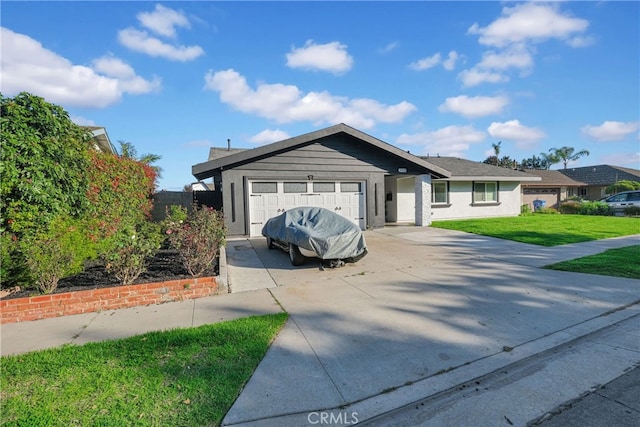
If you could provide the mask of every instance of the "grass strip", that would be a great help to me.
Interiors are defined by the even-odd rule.
[[[640,279],[640,245],[636,245],[620,248],[610,249],[598,254],[561,262],[543,267],[547,269],[585,273],[619,277],[636,279]]]
[[[287,313],[257,316],[193,328],[155,332],[124,339],[87,344],[80,346],[73,345],[1,358],[0,394],[2,425],[36,425],[165,426],[219,425],[231,406],[265,354],[272,341],[287,319]]]
[[[554,246],[617,237],[636,234],[640,234],[640,219],[628,217],[614,217],[575,215],[532,214],[515,217],[508,217],[460,220],[435,221],[430,225],[433,227],[460,231],[542,246]]]

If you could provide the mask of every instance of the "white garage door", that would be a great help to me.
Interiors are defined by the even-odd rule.
[[[249,210],[250,232],[251,237],[260,236],[263,225],[269,218],[274,217],[291,208],[308,206],[325,208],[335,212],[355,223],[362,229],[366,228],[365,201],[365,182],[359,181],[276,181],[256,180],[249,182]]]

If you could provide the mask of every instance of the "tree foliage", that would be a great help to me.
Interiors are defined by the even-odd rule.
[[[565,170],[567,168],[568,162],[577,160],[582,157],[590,154],[588,150],[583,150],[576,152],[574,147],[563,146],[559,148],[552,148],[548,151],[557,159],[556,163],[562,162]]]
[[[143,154],[138,157],[137,150],[134,145],[130,142],[118,141],[120,148],[120,157],[128,159],[132,159],[149,166],[154,170],[158,178],[161,176],[162,169],[158,165],[153,165],[163,157],[156,154],[149,153]]]
[[[640,190],[640,181],[622,180],[608,186],[605,190],[606,194],[613,194],[618,193],[624,191],[636,190]]]
[[[87,193],[87,198],[89,202],[88,215],[89,228],[92,239],[97,240],[108,238],[120,230],[130,227],[134,227],[148,219],[152,208],[152,195],[155,187],[156,175],[154,169],[131,158],[117,157],[110,154],[94,151],[90,153],[91,166],[86,172],[90,183]]]
[[[45,227],[56,215],[65,215],[75,217],[81,216],[87,208],[86,194],[88,186],[88,180],[85,173],[89,165],[89,143],[91,136],[87,131],[72,122],[67,112],[60,107],[47,102],[42,98],[23,92],[13,98],[6,98],[0,94],[1,103],[0,132],[1,151],[0,172],[2,179],[0,183],[0,230],[18,233],[22,233],[34,227]]]

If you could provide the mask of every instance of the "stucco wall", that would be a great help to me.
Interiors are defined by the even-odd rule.
[[[489,204],[485,205],[472,203],[472,181],[460,181],[462,182],[451,181],[449,187],[449,206],[439,206],[432,203],[432,221],[450,219],[477,218],[484,217],[515,216],[520,215],[521,197],[520,182],[499,182],[499,204]]]

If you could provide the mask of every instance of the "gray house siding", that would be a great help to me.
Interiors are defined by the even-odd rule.
[[[367,195],[366,204],[367,225],[374,228],[385,227],[385,205],[384,176],[398,171],[398,167],[404,167],[409,174],[413,171],[411,165],[391,154],[373,148],[367,144],[358,144],[359,140],[346,135],[335,135],[318,140],[314,143],[236,166],[232,169],[222,171],[223,206],[226,224],[230,235],[242,235],[249,234],[248,181],[257,179],[313,181],[311,180],[356,181],[364,181]]]

